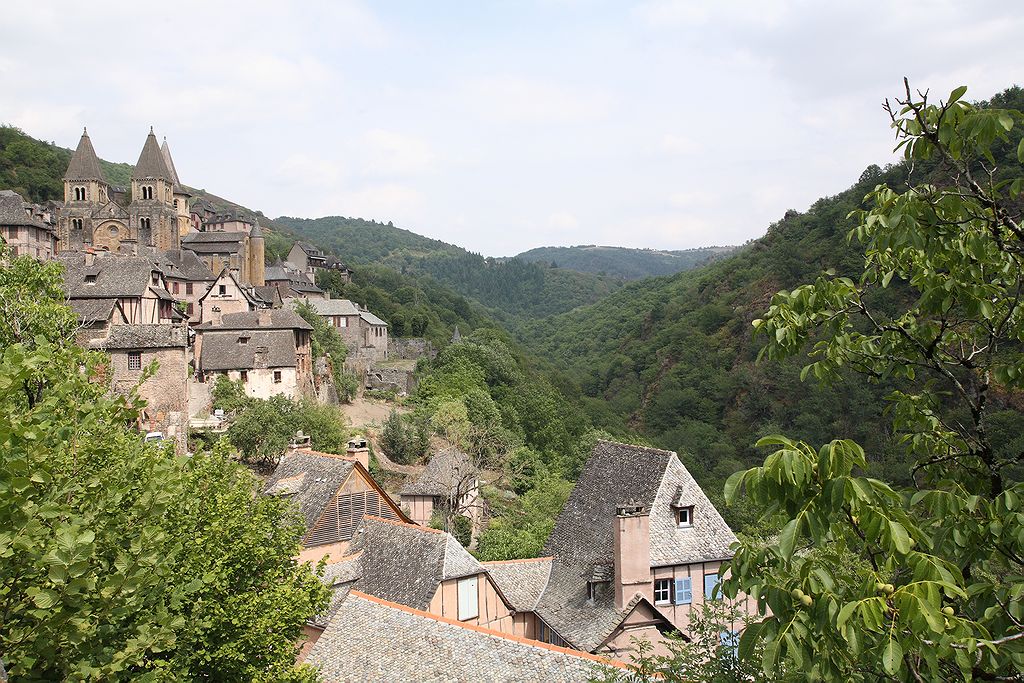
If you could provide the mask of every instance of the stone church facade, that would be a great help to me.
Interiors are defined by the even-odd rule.
[[[160,146],[151,127],[132,173],[129,188],[114,187],[107,181],[88,133],[84,131],[64,176],[64,203],[57,220],[58,247],[59,251],[79,251],[90,249],[125,255],[153,254],[184,248],[194,251],[204,263],[212,257],[207,238],[224,229],[215,224],[195,226],[190,206],[191,193],[180,182],[166,140]],[[231,258],[221,265],[234,268],[246,284],[260,285],[264,284],[264,237],[253,223],[237,234],[229,249]]]

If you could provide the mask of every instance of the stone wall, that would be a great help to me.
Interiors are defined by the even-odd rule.
[[[416,388],[416,382],[414,372],[403,368],[387,367],[372,365],[365,373],[365,383],[367,388],[374,389],[395,389],[410,395]]]
[[[437,354],[430,341],[423,338],[392,338],[388,339],[388,356],[392,359],[398,359],[417,360],[422,357],[427,357],[433,359]]]

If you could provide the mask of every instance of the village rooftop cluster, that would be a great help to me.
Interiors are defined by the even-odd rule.
[[[736,537],[674,452],[603,441],[597,443],[546,543],[542,558],[480,563],[450,534],[427,526],[436,510],[453,507],[479,525],[480,474],[466,454],[453,447],[437,450],[424,472],[393,496],[370,474],[367,442],[354,439],[343,456],[295,446],[281,458],[262,494],[287,498],[300,511],[306,525],[299,561],[327,562],[323,579],[333,592],[329,608],[308,624],[300,659],[317,666],[326,680],[589,680],[604,668],[624,668],[638,639],[652,642],[655,653],[666,653],[666,635],[674,631],[689,639],[692,619],[706,601],[721,599],[715,589]],[[311,357],[311,326],[292,309],[297,301],[306,301],[341,335],[364,382],[372,384],[389,352],[388,323],[352,301],[331,299],[314,283],[317,270],[334,270],[349,278],[345,265],[308,244],[296,243],[285,262],[265,267],[264,238],[257,220],[236,207],[217,207],[180,184],[166,141],[161,147],[150,130],[127,188],[111,186],[106,180],[88,134],[84,132],[64,177],[65,201],[35,206],[11,191],[0,192],[0,232],[14,254],[62,262],[68,300],[79,321],[79,344],[109,353],[112,389],[129,392],[154,359],[160,368],[141,385],[146,405],[139,431],[162,435],[184,452],[189,422],[211,412],[210,384],[218,375],[241,381],[250,396],[318,397],[325,372]],[[736,622],[721,636],[733,643],[742,623]],[[751,600],[739,599],[740,611],[752,610]]]

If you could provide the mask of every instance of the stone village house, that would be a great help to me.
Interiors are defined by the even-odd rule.
[[[401,491],[401,503],[415,523],[429,526],[435,511],[448,512],[464,516],[472,521],[475,529],[480,523],[483,513],[483,502],[479,489],[478,469],[468,454],[452,446],[447,446],[436,452],[431,458],[427,466],[417,479],[405,485]]]
[[[361,477],[358,485],[364,492],[373,488],[372,503],[360,509],[340,494],[355,468],[354,459],[305,451],[287,455],[267,485],[266,494],[292,496],[308,521],[302,560],[328,559],[325,581],[334,593],[329,609],[307,628],[310,640],[302,654],[327,671],[338,673],[351,656],[340,651],[342,637],[357,638],[366,609],[403,622],[402,628],[436,628],[411,617],[489,632],[489,636],[515,639],[609,657],[628,657],[634,638],[650,640],[658,652],[664,652],[664,634],[678,629],[686,638],[690,614],[711,596],[734,535],[673,452],[601,441],[596,446],[545,547],[546,557],[516,561],[479,563],[447,533],[411,523],[385,492]],[[399,612],[380,611],[365,601]],[[397,666],[413,666],[400,657]]]
[[[311,339],[312,327],[295,312],[287,309],[260,309],[223,315],[219,322],[207,321],[195,327],[196,337],[194,347],[197,379],[201,382],[212,382],[218,374],[242,382],[248,396],[266,398],[280,393],[294,400],[313,392],[313,377],[311,353]]]
[[[41,260],[51,260],[58,249],[54,228],[43,220],[44,212],[25,200],[18,194],[10,190],[0,190],[0,239],[10,247],[12,256],[21,256],[26,255]]]

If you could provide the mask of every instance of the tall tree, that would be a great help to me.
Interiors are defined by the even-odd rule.
[[[315,672],[293,665],[302,625],[326,605],[327,593],[310,567],[296,563],[301,528],[280,502],[259,497],[255,477],[218,451],[184,459],[148,443],[131,428],[144,404],[136,396],[111,394],[105,371],[110,359],[69,342],[74,316],[63,305],[58,269],[23,257],[10,262],[0,253],[0,302],[18,318],[5,318],[0,347],[0,653],[14,681],[193,681],[313,681]]]
[[[819,448],[780,437],[763,438],[759,445],[777,448],[762,465],[732,476],[725,487],[728,501],[749,497],[781,521],[781,532],[768,542],[747,539],[739,545],[723,590],[732,597],[741,591],[756,597],[764,618],[744,632],[741,653],[763,642],[765,672],[793,669],[814,680],[1008,680],[1024,672],[1024,486],[1019,482],[1024,452],[1005,424],[1023,424],[1016,410],[1024,383],[1024,307],[1024,230],[1020,222],[1021,164],[1024,160],[1020,111],[973,106],[963,101],[963,86],[938,104],[906,85],[905,96],[886,106],[909,170],[918,162],[938,162],[935,182],[901,189],[879,186],[867,196],[868,208],[852,213],[858,224],[850,235],[865,245],[864,272],[858,281],[826,274],[813,283],[776,295],[764,319],[753,324],[767,342],[762,354],[772,359],[795,355],[813,341],[812,362],[803,372],[828,383],[840,379],[840,370],[849,367],[870,381],[895,381],[900,387],[888,397],[892,424],[913,461],[914,489],[903,491],[861,475],[869,456],[854,442],[840,439]]]

